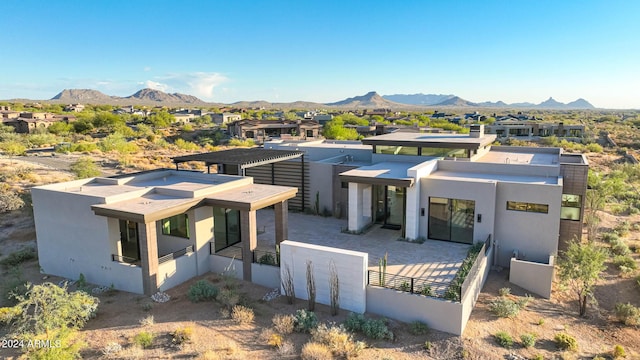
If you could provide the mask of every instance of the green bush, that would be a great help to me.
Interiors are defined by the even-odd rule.
[[[528,348],[535,346],[536,340],[536,336],[530,333],[526,333],[521,335],[520,340],[521,338],[521,343],[523,347]]]
[[[448,300],[459,302],[461,293],[461,287],[474,264],[477,257],[484,243],[475,243],[468,251],[467,256],[463,262],[460,268],[451,282],[449,286],[445,291],[444,298]]]
[[[0,263],[2,265],[7,268],[15,267],[27,261],[32,260],[37,258],[37,254],[34,248],[30,247],[27,247],[23,249],[10,254],[4,259]]]
[[[601,237],[603,241],[609,243],[613,243],[619,241],[619,237],[617,233],[613,232],[602,233]]]
[[[424,287],[420,290],[420,294],[425,296],[434,297],[435,295],[435,294],[432,288],[428,285],[424,285]]]
[[[630,254],[630,250],[626,244],[622,241],[617,241],[619,242],[612,243],[612,247],[611,250],[614,255],[623,256]]]
[[[513,340],[511,336],[507,333],[503,331],[502,331],[495,333],[494,337],[497,343],[501,346],[508,349],[512,347],[513,345]]]
[[[172,343],[178,345],[180,345],[186,343],[190,343],[192,338],[193,332],[193,328],[191,327],[182,327],[177,329],[171,333],[172,339]]]
[[[617,266],[618,268],[624,272],[631,272],[637,269],[638,267],[637,263],[634,258],[629,255],[617,255],[619,256],[615,256],[613,260],[613,264]]]
[[[624,349],[621,345],[617,344],[616,344],[613,349],[612,354],[613,358],[616,359],[622,358],[626,357],[626,353]]]
[[[614,230],[619,236],[623,237],[629,234],[631,226],[630,222],[625,220],[618,224],[616,226]]]
[[[70,169],[79,179],[88,178],[99,176],[101,172],[98,167],[92,159],[88,157],[82,157],[75,162],[71,165]]]
[[[182,150],[193,151],[201,149],[198,145],[192,142],[186,141],[180,138],[176,140],[174,144],[180,149]]]
[[[500,297],[495,300],[491,302],[489,306],[489,310],[495,315],[499,317],[506,318],[512,318],[516,317],[521,309],[521,306],[516,302],[508,298],[504,297]]]
[[[511,294],[511,289],[508,287],[504,287],[500,289],[499,290],[499,295],[503,297]]]
[[[300,309],[295,312],[294,318],[294,327],[295,331],[300,332],[304,332],[309,333],[318,326],[318,320],[316,314],[312,311],[304,309]]]
[[[143,348],[147,348],[151,346],[155,337],[153,333],[145,331],[144,331],[135,335],[133,339],[133,342]]]
[[[557,348],[561,350],[566,350],[575,351],[578,349],[578,345],[576,339],[572,336],[569,335],[565,333],[559,333],[554,336],[554,342]]]
[[[204,279],[198,281],[189,288],[187,295],[190,301],[194,302],[194,303],[203,301],[214,300],[217,296],[219,292],[218,288],[209,281]]]
[[[627,304],[621,303],[617,303],[615,306],[615,313],[618,320],[626,325],[640,325],[640,308],[636,307],[628,302]]]
[[[410,324],[410,326],[409,330],[411,334],[416,335],[424,335],[428,334],[430,329],[429,329],[428,325],[420,321],[415,321]]]
[[[362,324],[367,320],[365,316],[362,314],[353,313],[349,313],[349,314],[343,323],[347,330],[354,332],[361,332],[362,328]]]
[[[385,339],[389,340],[393,340],[393,334],[388,328],[385,321],[382,319],[368,319],[362,326],[362,333],[368,338],[378,340]]]
[[[25,205],[24,201],[16,192],[8,190],[9,191],[0,191],[0,213],[2,213],[17,210],[21,208]]]

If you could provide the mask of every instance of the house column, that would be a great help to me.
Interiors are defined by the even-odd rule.
[[[288,200],[283,201],[275,204],[274,208],[275,214],[275,233],[276,245],[279,245],[282,241],[287,240],[288,236]]]
[[[350,182],[349,185],[349,205],[348,226],[348,230],[357,232],[362,230],[372,219],[371,214],[371,196],[372,186],[368,184],[362,184]]]
[[[146,295],[152,295],[158,291],[158,281],[157,277],[158,267],[157,231],[155,222],[149,223],[138,223],[138,227],[140,251],[143,282],[143,290]]]
[[[405,238],[411,240],[415,240],[420,237],[419,232],[420,216],[424,216],[421,211],[420,204],[421,197],[420,196],[420,182],[418,181],[411,186],[406,188],[406,194],[405,225]]]
[[[256,214],[255,210],[246,211],[241,209],[240,214],[241,238],[243,262],[243,279],[246,281],[252,281],[251,271],[251,267],[253,259],[253,252],[257,245],[257,235]]]

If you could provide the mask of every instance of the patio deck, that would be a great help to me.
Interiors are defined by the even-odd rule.
[[[375,225],[364,234],[354,235],[340,232],[347,227],[347,221],[330,217],[325,217],[289,212],[288,229],[288,239],[295,241],[338,248],[369,253],[369,270],[378,271],[378,261],[388,252],[387,273],[422,279],[431,282],[447,284],[452,280],[466,256],[470,245],[443,241],[427,241],[422,244],[397,241],[401,234],[398,230],[381,229],[380,225]],[[258,234],[258,250],[273,250],[275,242],[274,213],[270,208],[257,211],[257,219],[258,229],[265,229],[264,233]]]

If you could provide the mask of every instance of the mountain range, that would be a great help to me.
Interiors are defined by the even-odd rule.
[[[329,103],[320,103],[301,101],[290,103],[273,103],[265,101],[240,101],[228,105],[242,108],[253,107],[276,108],[301,108],[310,109],[326,107],[331,107],[345,109],[362,109],[381,108],[415,110],[426,107],[513,108],[552,109],[558,110],[575,109],[594,109],[595,107],[586,100],[581,98],[569,103],[558,102],[552,97],[538,104],[528,102],[508,104],[502,101],[474,103],[455,95],[435,94],[398,94],[381,96],[375,90],[364,95],[348,98],[340,101]],[[222,105],[205,102],[195,96],[177,93],[170,94],[157,90],[146,88],[126,97],[110,96],[96,90],[88,89],[65,89],[51,99],[50,101],[62,103],[115,104],[128,105],[132,104],[147,105],[189,105],[193,106]]]

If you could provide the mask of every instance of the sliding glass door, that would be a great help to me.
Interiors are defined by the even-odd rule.
[[[378,223],[382,223],[384,228],[395,229],[402,229],[404,233],[406,198],[406,189],[402,187],[378,185],[373,185],[373,204],[374,222]]]
[[[432,197],[429,198],[428,238],[433,239],[473,244],[473,233],[475,209],[475,201],[471,200],[452,199]]]
[[[216,252],[230,246],[241,242],[240,221],[239,211],[230,209],[213,207],[214,227],[214,234],[215,250]]]

